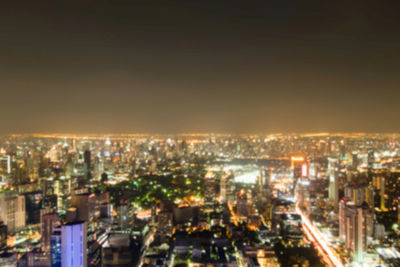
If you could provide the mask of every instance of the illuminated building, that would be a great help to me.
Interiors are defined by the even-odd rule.
[[[51,255],[42,251],[38,250],[40,249],[35,249],[31,251],[30,250],[27,254],[26,252],[27,260],[27,266],[30,267],[47,267],[51,265]]]
[[[338,160],[333,158],[328,158],[328,166],[329,186],[329,199],[334,205],[336,211],[337,211],[339,203],[339,192],[338,171]]]
[[[345,205],[346,211],[350,207],[362,207],[363,211],[363,219],[366,225],[366,236],[373,236],[373,221],[372,219],[374,215],[374,191],[372,187],[367,184],[359,184],[351,183],[346,185],[344,192],[345,194],[344,200],[346,204]],[[368,208],[370,210],[367,212],[364,210]],[[343,217],[343,212],[342,215]]]
[[[215,178],[214,174],[212,171],[208,171],[204,179],[205,179],[204,188],[205,204],[212,204],[216,201],[216,197]]]
[[[344,190],[344,194],[345,200],[354,203],[354,205],[360,205],[364,203],[362,202],[366,202],[370,208],[374,208],[374,191],[372,187],[371,187],[367,184],[358,184],[353,182],[346,185]]]
[[[54,267],[62,267],[62,258],[61,235],[61,227],[56,227],[58,228],[54,228],[50,238],[50,244],[51,266]]]
[[[130,210],[131,208],[129,204],[125,203],[121,203],[117,208],[117,218],[119,223],[119,227],[120,225],[121,229],[125,229],[128,228],[130,221]]]
[[[99,203],[101,203],[108,200],[108,194],[101,194],[97,195],[88,193],[83,193],[81,194],[73,195],[71,199],[71,208],[68,210],[71,210],[71,217],[68,221],[72,222],[77,221],[83,221],[87,224],[85,226],[86,228],[85,233],[87,234],[86,239],[88,243],[87,250],[87,259],[90,266],[95,265],[99,263],[101,259],[100,248],[98,245],[96,240],[100,232],[98,221],[100,214],[100,207]],[[74,214],[76,215],[74,219]]]
[[[300,179],[308,177],[308,166],[303,156],[292,156],[291,159],[291,165],[293,173],[293,177],[294,181],[292,192],[294,193],[296,189],[296,187]]]
[[[264,171],[264,175],[265,177],[264,182],[264,186],[266,193],[267,201],[271,201],[272,196],[271,181],[271,175],[272,169],[268,168],[265,168]]]
[[[72,154],[69,154],[67,157],[67,159],[65,165],[65,175],[69,180],[71,177],[74,173],[74,162],[72,156]]]
[[[61,267],[87,267],[87,222],[74,222],[72,223],[68,223],[61,226]]]
[[[7,243],[7,227],[4,223],[0,221],[0,252],[6,247]]]
[[[90,170],[91,166],[91,154],[90,150],[85,150],[84,153],[84,161],[86,169],[86,170]]]
[[[58,222],[58,214],[56,213],[48,213],[42,215],[42,225],[41,229],[42,243],[42,250],[45,251],[50,251],[51,235]]]
[[[276,267],[280,266],[278,260],[276,256],[275,251],[271,250],[267,250],[259,249],[257,252],[257,259],[259,266],[264,267]]]
[[[71,193],[72,185],[72,180],[71,178],[67,178],[67,176],[61,176],[53,182],[54,191],[54,195],[58,196],[57,197],[57,207],[60,209],[67,209],[69,202],[67,201],[69,198]]]
[[[157,214],[157,227],[159,235],[163,238],[171,236],[173,231],[173,213],[171,212],[161,212]]]
[[[220,199],[222,203],[229,202],[231,202],[231,204],[234,200],[234,192],[233,194],[234,188],[234,178],[233,173],[229,172],[230,173],[224,172],[221,177],[220,182]]]
[[[346,248],[350,250],[353,254],[353,259],[355,262],[359,262],[362,260],[364,251],[367,247],[367,237],[371,235],[372,223],[372,218],[370,209],[366,203],[362,205],[354,205],[354,203],[346,203],[346,204],[342,202],[340,206],[339,216],[339,226],[341,238],[344,243]]]
[[[11,174],[11,159],[10,155],[8,155],[5,157],[0,158],[0,173],[5,175],[6,174]]]
[[[38,158],[33,155],[29,155],[31,156],[27,159],[26,160],[27,174],[32,182],[36,181],[37,180],[39,176],[39,172],[38,167],[39,163]]]
[[[239,252],[238,262],[237,262],[239,266],[250,266],[271,267],[276,267],[280,266],[279,262],[274,251],[255,248],[253,247],[243,247]]]
[[[13,233],[25,227],[26,223],[25,204],[25,197],[22,195],[17,195],[12,193],[8,193],[2,192],[0,195],[0,219],[3,223],[7,225],[7,228],[10,233]]]
[[[96,156],[94,160],[93,168],[94,170],[94,176],[95,180],[100,180],[101,178],[101,176],[104,172],[104,165],[103,158],[98,156]]]
[[[7,174],[11,174],[11,159],[10,155],[7,155]]]
[[[374,239],[377,240],[381,240],[381,241],[385,239],[385,228],[383,224],[375,224],[374,229]]]
[[[238,193],[237,193],[236,197],[237,213],[240,218],[244,218],[248,216],[249,214],[249,208],[247,196],[247,192],[243,190]]]
[[[85,150],[84,153],[84,163],[85,169],[84,167],[86,183],[89,184],[91,181],[91,152],[89,150]]]
[[[303,177],[302,173],[303,171],[303,165],[305,162],[305,160],[303,156],[292,156],[291,158],[291,162],[293,173],[293,178],[297,179]]]
[[[112,234],[108,239],[102,246],[102,267],[123,266],[133,266],[133,255],[132,251],[131,242],[130,243],[131,238],[129,234]]]
[[[385,177],[380,177],[379,182],[379,187],[380,203],[380,208],[382,211],[386,210],[385,199]]]
[[[368,164],[368,168],[370,171],[373,167],[375,160],[374,150],[373,149],[369,149],[368,152],[367,160]]]
[[[262,221],[260,216],[258,215],[249,215],[247,218],[247,227],[250,229],[258,230],[261,225],[262,225]]]
[[[341,200],[339,204],[339,237],[342,242],[344,242],[346,233],[345,223],[346,213],[345,215],[346,209],[346,204],[344,200]]]
[[[264,178],[263,169],[260,169],[259,175],[258,175],[256,183],[257,185],[258,196],[260,199],[264,197],[265,197],[264,192],[264,181],[265,183]]]
[[[379,196],[379,203],[381,211],[397,211],[397,206],[400,189],[400,170],[389,170],[391,171],[377,172],[374,171],[373,178],[373,183],[375,187],[376,191]]]
[[[359,163],[358,155],[357,152],[353,152],[352,155],[352,170],[355,170],[353,171],[357,170]]]
[[[42,208],[45,209],[49,209],[55,211],[57,210],[58,206],[58,196],[56,195],[47,195],[43,197],[42,202]]]

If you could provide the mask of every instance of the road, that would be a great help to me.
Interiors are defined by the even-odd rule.
[[[157,230],[155,227],[153,227],[146,236],[143,241],[143,245],[141,251],[141,253],[138,266],[140,267],[143,266],[143,262],[146,251],[154,239],[155,234]]]
[[[307,234],[311,241],[315,241],[318,245],[317,249],[323,254],[323,258],[326,259],[324,260],[329,259],[328,265],[331,266],[341,267],[345,266],[342,263],[340,258],[334,250],[329,246],[329,242],[323,236],[320,231],[308,218],[301,210],[299,207],[295,207],[298,214],[300,214],[301,218],[302,218],[303,226],[305,229],[305,233]]]

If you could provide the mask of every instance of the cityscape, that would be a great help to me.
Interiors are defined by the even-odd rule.
[[[400,15],[400,0],[303,1],[145,0],[48,1],[44,0],[3,1],[0,8],[0,267],[400,267]]]
[[[0,145],[0,221],[1,266],[239,266],[398,266],[400,262],[400,204],[399,200],[400,180],[400,134],[336,134],[320,133],[316,134],[288,135],[284,134],[264,135],[189,134],[175,135],[62,135],[56,134],[14,135],[1,137]]]

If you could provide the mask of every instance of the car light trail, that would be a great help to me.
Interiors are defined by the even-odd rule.
[[[301,215],[304,226],[305,225],[315,238],[316,242],[322,247],[326,254],[334,265],[334,266],[338,267],[342,267],[344,266],[341,261],[340,259],[335,252],[334,253],[328,244],[328,243],[321,234],[318,228],[314,226],[311,222],[303,213],[298,207],[296,207],[296,211]]]
[[[335,267],[335,266],[321,246],[318,244],[313,235],[308,229],[307,227],[303,227],[303,231],[304,231],[307,237],[316,248],[321,254],[324,262],[326,263],[331,267]]]

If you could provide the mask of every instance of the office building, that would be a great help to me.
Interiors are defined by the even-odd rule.
[[[221,177],[220,182],[220,200],[222,203],[231,202],[231,204],[234,200],[234,177],[232,172],[224,172]]]
[[[247,218],[247,217],[249,214],[249,207],[248,203],[247,192],[243,190],[238,193],[237,193],[236,197],[237,211],[237,215],[241,218]]]
[[[213,204],[216,200],[216,195],[215,180],[215,176],[213,172],[212,171],[208,171],[205,177],[204,188],[205,204]]]
[[[356,171],[358,167],[359,163],[358,154],[357,152],[353,152],[352,155],[352,164],[351,166],[353,171]]]
[[[85,193],[81,193],[83,194],[77,194],[72,196],[71,199],[71,207],[76,208],[77,210],[77,216],[74,220],[80,221],[84,221],[91,222],[100,215],[98,209],[96,213],[96,198],[95,194]]]
[[[72,223],[68,223],[61,226],[61,267],[87,267],[87,222],[72,222]]]
[[[50,256],[51,266],[54,267],[62,267],[62,243],[61,241],[62,237],[61,232],[62,234],[61,226],[54,228],[50,238],[50,252],[51,258]]]
[[[25,193],[24,195],[25,199],[26,215],[26,224],[39,224],[40,222],[40,213],[42,201],[42,196],[41,192],[33,192],[29,193]]]
[[[374,151],[373,149],[369,149],[368,151],[367,158],[368,168],[369,170],[373,169],[375,160],[375,156]]]
[[[85,150],[84,153],[84,166],[85,178],[87,183],[90,183],[91,179],[91,154],[90,150]]]
[[[348,183],[345,187],[344,192],[345,201],[350,202],[351,202],[355,205],[360,205],[366,202],[370,208],[374,208],[374,192],[373,188],[366,183],[360,184],[354,183],[356,182],[350,182],[352,183]]]
[[[115,266],[126,267],[133,266],[133,254],[131,250],[132,249],[131,244],[131,238],[129,234],[111,234],[107,241],[103,244],[102,251],[102,267],[111,267]]]
[[[4,223],[0,221],[0,252],[4,249],[6,248],[7,244],[7,227]]]
[[[56,213],[48,213],[42,215],[42,225],[41,229],[42,241],[42,250],[45,251],[50,251],[51,241],[51,236],[55,228],[58,223],[58,214]]]
[[[329,187],[329,199],[333,204],[335,208],[335,210],[337,210],[339,203],[339,190],[338,171],[338,167],[339,163],[338,159],[334,158],[328,158],[328,167]]]
[[[363,254],[367,247],[367,237],[372,235],[372,218],[370,208],[365,203],[362,205],[355,205],[352,203],[346,203],[342,202],[340,206],[339,217],[339,227],[341,240],[344,242],[345,248],[352,252],[353,258],[354,261],[358,262],[363,259]]]
[[[0,221],[3,221],[4,224],[7,225],[8,232],[13,233],[19,230],[24,228],[26,224],[25,207],[25,197],[22,195],[18,195],[11,193],[2,192],[0,195]]]

